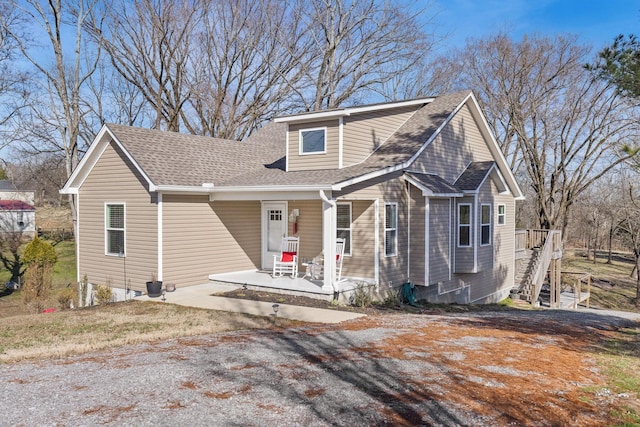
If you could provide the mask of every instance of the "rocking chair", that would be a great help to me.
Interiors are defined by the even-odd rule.
[[[283,237],[280,255],[274,255],[273,268],[272,277],[281,276],[285,274],[290,274],[293,278],[297,277],[298,269],[298,261],[299,237]]]

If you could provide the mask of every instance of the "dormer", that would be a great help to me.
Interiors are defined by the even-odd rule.
[[[361,163],[378,148],[414,113],[425,104],[432,102],[432,97],[412,100],[338,109],[280,117],[275,119],[275,123],[283,123],[287,124],[286,141],[286,171],[294,171],[329,169],[339,169]]]

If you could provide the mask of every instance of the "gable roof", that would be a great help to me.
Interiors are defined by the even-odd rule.
[[[110,142],[114,142],[149,184],[149,191],[175,191],[194,192],[233,191],[302,190],[317,189],[336,190],[381,175],[410,168],[411,164],[434,139],[463,105],[470,104],[477,120],[484,125],[483,134],[488,141],[499,168],[514,196],[521,197],[521,192],[471,92],[463,91],[431,98],[423,98],[404,102],[420,106],[390,137],[361,163],[343,168],[303,171],[285,171],[285,147],[287,123],[316,117],[311,113],[278,118],[243,141],[236,141],[109,124],[103,127],[61,192],[75,193]],[[391,103],[332,110],[328,113],[339,116],[402,106],[402,102]],[[418,182],[424,178],[414,177]]]
[[[482,185],[488,176],[494,174],[494,180],[498,185],[499,191],[504,191],[508,188],[502,176],[496,166],[496,162],[492,161],[484,161],[480,162],[471,162],[455,182],[454,186],[463,192],[476,192]]]

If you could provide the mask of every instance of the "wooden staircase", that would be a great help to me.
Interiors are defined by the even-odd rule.
[[[560,273],[562,253],[562,245],[561,232],[557,230],[516,230],[516,259],[517,267],[514,282],[514,287],[511,293],[512,297],[522,299],[534,305],[539,305],[539,299],[549,272],[549,305],[554,308],[559,307],[560,295]]]

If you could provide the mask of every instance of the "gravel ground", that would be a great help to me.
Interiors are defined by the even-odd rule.
[[[333,326],[313,326],[288,330],[236,332],[169,340],[161,343],[130,346],[63,359],[0,365],[0,376],[5,404],[0,426],[60,425],[71,426],[105,425],[132,426],[214,425],[237,426],[276,424],[280,426],[441,425],[521,425],[517,413],[500,407],[501,398],[497,393],[507,392],[512,378],[538,382],[545,393],[557,393],[551,387],[562,388],[559,400],[548,399],[556,407],[576,390],[593,385],[594,367],[588,363],[581,376],[560,381],[554,373],[536,373],[530,365],[525,370],[511,350],[489,353],[507,341],[509,345],[528,346],[541,355],[546,345],[557,358],[568,344],[563,335],[545,335],[528,343],[531,333],[552,323],[589,329],[589,335],[634,323],[618,317],[580,313],[544,311],[540,312],[474,313],[444,316],[403,314],[370,317]],[[603,416],[599,408],[585,404],[583,418],[576,418],[576,425],[598,425]],[[533,411],[529,417],[542,417],[534,425],[555,425],[557,420],[544,421],[548,407],[542,407],[540,415]],[[508,325],[526,325],[526,330],[514,334]],[[483,363],[473,362],[472,355],[484,356]]]

